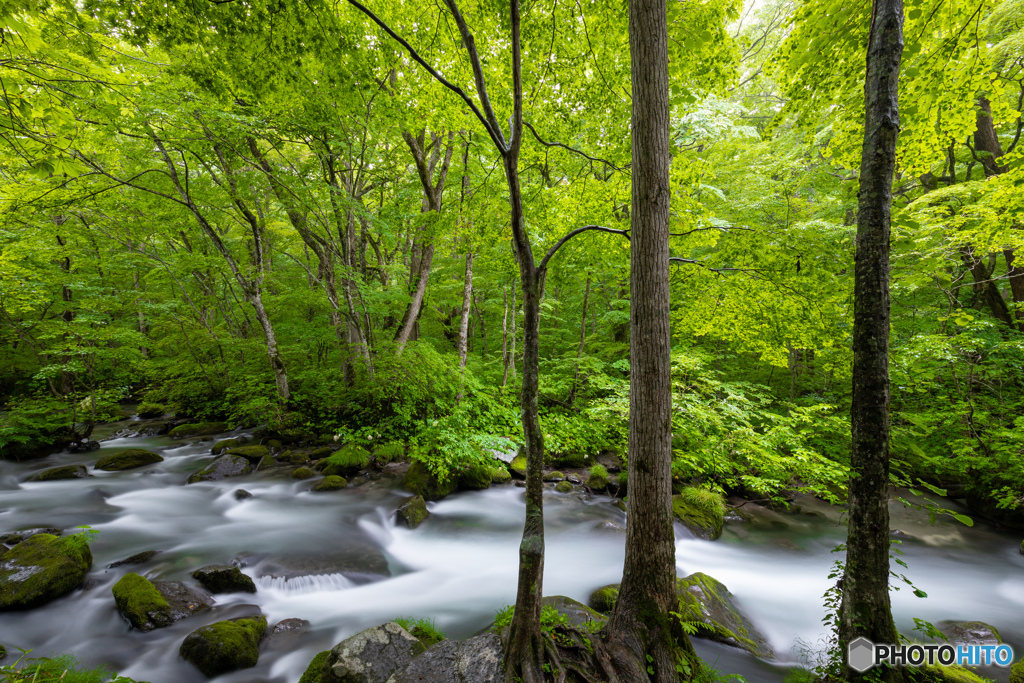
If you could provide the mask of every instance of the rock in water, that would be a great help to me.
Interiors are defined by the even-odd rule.
[[[242,573],[238,567],[226,565],[210,565],[192,572],[192,577],[196,579],[212,593],[245,592],[256,593],[256,586],[250,577]]]
[[[200,628],[186,636],[179,650],[179,655],[198,669],[209,678],[228,672],[255,666],[259,655],[258,648],[267,626],[266,616],[246,617],[222,621]]]
[[[725,508],[724,502],[718,494],[706,490],[687,487],[681,493],[672,498],[673,513],[680,521],[696,535],[707,540],[714,540],[720,537],[723,532]]]
[[[331,653],[329,650],[320,652],[313,658],[305,671],[297,683],[322,683],[324,663]]]
[[[397,517],[400,522],[404,522],[411,529],[418,527],[429,515],[425,502],[422,496],[415,496],[407,499],[397,510]]]
[[[0,562],[0,611],[32,608],[49,602],[70,592],[81,585],[92,564],[92,556],[87,544],[78,539],[64,538],[48,534],[37,534],[20,542],[5,554]]]
[[[955,646],[964,645],[990,645],[995,646],[1003,643],[1000,634],[995,627],[981,621],[957,621],[947,620],[936,623],[936,627],[947,637],[949,643]]]
[[[89,476],[85,466],[79,465],[68,465],[65,466],[47,469],[29,477],[26,481],[52,481],[85,478]]]
[[[166,627],[179,620],[206,609],[212,604],[212,600],[207,596],[186,586],[180,582],[166,581],[151,582],[140,574],[128,573],[113,586],[112,590],[118,610],[129,622],[133,628],[145,632],[155,628]]]
[[[107,568],[114,568],[122,566],[142,564],[149,561],[153,557],[161,551],[154,550],[147,550],[130,556],[126,558],[107,565]]]
[[[242,475],[252,472],[252,466],[248,460],[240,456],[224,454],[205,467],[190,475],[186,483],[190,484],[205,481],[218,481],[230,477]]]
[[[618,597],[620,584],[612,584],[595,590],[590,596],[588,600],[588,606],[601,613],[608,614],[611,612]]]
[[[228,450],[226,454],[235,455],[245,458],[254,464],[258,464],[264,457],[270,455],[270,451],[266,446],[258,445],[246,446],[238,447]]]
[[[170,430],[169,436],[173,438],[180,438],[192,436],[209,436],[228,431],[228,427],[227,423],[219,422],[208,422],[206,423],[192,423],[180,425]]]
[[[709,628],[699,628],[694,636],[706,638],[744,649],[758,657],[767,659],[774,658],[775,654],[764,637],[739,610],[734,601],[732,595],[722,583],[703,573],[695,573],[687,577],[677,579],[677,596],[679,600],[679,610],[681,621],[700,622]]]
[[[417,655],[424,651],[423,644],[395,622],[388,623],[365,630],[341,642],[334,647],[324,662],[322,672],[322,683],[385,683],[398,670],[406,666]]]
[[[119,471],[141,467],[163,461],[163,457],[155,453],[149,451],[138,449],[132,449],[102,458],[96,462],[95,469],[106,471]]]
[[[414,658],[408,665],[397,671],[388,679],[386,683],[500,683],[503,679],[502,663],[503,651],[499,637],[492,633],[485,633],[461,642],[449,640],[444,640],[429,648],[422,654]]]
[[[428,501],[436,501],[444,498],[456,490],[457,482],[455,477],[449,476],[448,480],[442,483],[429,470],[425,464],[420,461],[416,461],[410,467],[403,481],[404,487]]]
[[[348,484],[346,479],[338,475],[330,475],[321,480],[314,486],[313,490],[317,492],[325,492],[339,490],[345,488]]]

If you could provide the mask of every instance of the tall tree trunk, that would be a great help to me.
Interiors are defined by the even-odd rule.
[[[1009,281],[1012,297],[1016,307],[1015,316],[1018,322],[1018,329],[1024,333],[1024,268],[1015,265],[1016,258],[1014,249],[1004,249],[1004,254],[1007,266],[1007,276]]]
[[[504,309],[502,327],[502,354],[503,374],[501,386],[503,390],[507,384],[509,364],[508,343],[508,326],[509,306],[507,289],[503,287],[503,295]]]
[[[974,281],[974,289],[976,293],[981,295],[983,301],[995,318],[1012,327],[1014,324],[1007,304],[994,279],[994,269],[990,269],[974,252],[971,246],[963,246],[960,251],[964,263],[971,273]]]
[[[570,406],[574,405],[578,388],[579,376],[579,362],[585,346],[587,316],[591,283],[591,278],[588,276],[585,287],[580,328],[580,338],[577,351],[573,382],[569,395],[566,401]]]
[[[473,255],[471,251],[466,253],[463,299],[457,345],[458,349],[460,370],[462,376],[460,382],[460,388],[456,399],[460,402],[464,395],[461,383],[464,379],[468,353],[468,341],[470,310],[472,302],[472,275]]]
[[[674,530],[671,506],[671,352],[669,256],[670,183],[669,179],[670,143],[667,0],[629,0],[629,29],[632,71],[632,143],[633,153],[631,219],[630,396],[626,554],[619,596],[605,631],[616,672],[624,683],[658,682],[669,683],[680,679],[676,666],[680,655],[691,661],[694,672],[700,664],[680,624],[668,613],[677,609]],[[648,663],[653,669],[653,676],[648,675]]]
[[[903,0],[874,0],[868,48],[865,87],[866,116],[860,175],[855,274],[853,349],[853,386],[851,412],[852,448],[847,551],[838,629],[845,673],[850,681],[881,680],[891,682],[904,680],[903,670],[892,668],[860,674],[847,667],[848,643],[862,636],[874,643],[899,643],[892,616],[889,592],[889,524],[888,501],[889,469],[889,388],[888,347],[890,323],[889,282],[889,252],[892,186],[899,126],[898,81],[903,45]]]

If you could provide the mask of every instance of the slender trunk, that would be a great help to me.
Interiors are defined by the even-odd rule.
[[[290,398],[290,392],[287,372],[279,351],[276,335],[262,301],[261,292],[257,289],[246,293],[246,297],[253,308],[258,321],[264,332],[268,357],[275,379],[278,395],[283,405],[287,405]]]
[[[470,309],[472,301],[472,270],[473,256],[472,252],[467,252],[466,257],[463,300],[457,346],[458,346],[459,362],[462,379],[464,381],[468,350],[468,340]],[[461,383],[456,400],[461,401],[463,394]]]
[[[514,286],[512,291],[511,322],[510,349],[507,360],[507,366],[506,370],[514,382],[516,376],[516,345],[518,333],[517,326],[517,309],[518,309],[516,297],[517,293]]]
[[[899,125],[898,80],[903,44],[903,0],[874,0],[868,49],[865,88],[866,113],[860,177],[855,273],[853,349],[853,387],[851,409],[852,445],[847,552],[838,625],[839,646],[842,652],[845,676],[851,681],[881,680],[891,682],[904,680],[903,669],[887,668],[860,674],[847,666],[848,644],[860,636],[874,643],[899,643],[892,616],[889,592],[889,515],[888,511],[890,400],[888,345],[890,325],[889,282],[889,252],[892,187]]]
[[[974,283],[975,293],[980,294],[985,304],[995,318],[1012,327],[1014,323],[1007,304],[994,279],[994,272],[979,258],[975,254],[972,247],[964,246],[961,250],[961,256],[966,267],[970,270]]]
[[[1015,249],[1004,249],[1003,253],[1005,257],[1007,266],[1007,277],[1009,281],[1011,293],[1016,309],[1015,316],[1018,322],[1018,329],[1024,333],[1024,268],[1014,265],[1016,258]]]
[[[669,613],[677,609],[674,530],[671,506],[671,353],[669,255],[670,183],[669,177],[670,143],[667,0],[629,0],[629,30],[632,66],[632,136],[633,156],[631,218],[630,399],[626,554],[619,596],[605,631],[616,672],[623,683],[646,682],[668,683],[680,680],[676,667],[681,655],[692,662],[693,672],[700,664],[682,627]]]
[[[507,289],[503,288],[503,295],[504,309],[502,327],[502,354],[503,374],[501,387],[504,389],[507,384],[509,364],[508,359],[508,324],[509,306]]]
[[[586,337],[586,327],[591,281],[589,275],[586,281],[580,328],[580,340],[577,350],[573,381],[569,396],[566,401],[570,406],[574,405],[575,400],[578,388],[579,376],[579,362],[584,349]]]

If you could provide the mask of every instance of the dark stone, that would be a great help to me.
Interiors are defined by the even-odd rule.
[[[234,497],[238,500],[242,500],[254,497],[252,493],[244,489],[237,489],[234,493]]]
[[[226,454],[221,456],[205,467],[191,474],[186,483],[189,484],[206,481],[218,481],[227,478],[251,473],[253,468],[248,460],[242,457]]]
[[[419,526],[429,515],[425,502],[422,496],[414,496],[405,500],[403,504],[397,509],[397,519],[411,529]]]
[[[499,637],[492,633],[485,633],[461,642],[449,640],[445,640],[432,646],[390,677],[386,683],[499,683],[504,680],[502,667],[503,651]]]
[[[27,609],[45,604],[70,592],[81,585],[92,564],[92,556],[87,544],[80,540],[73,540],[48,534],[37,534],[22,541],[4,554],[3,562],[0,566],[0,611]]]
[[[484,490],[490,488],[492,481],[491,470],[483,465],[472,465],[459,474],[457,482],[459,490]]]
[[[152,582],[137,573],[128,573],[113,586],[112,590],[118,610],[129,622],[133,628],[144,632],[170,625],[177,621],[207,609],[214,603],[209,595],[191,588],[180,582],[174,581],[160,581]]]
[[[258,648],[267,626],[266,616],[257,617],[245,617],[218,622],[198,629],[187,635],[179,649],[179,655],[198,669],[207,677],[212,678],[228,672],[255,666],[259,656]]]
[[[310,631],[311,625],[309,621],[297,618],[289,618],[279,622],[268,631],[264,647],[280,650],[294,650],[299,640]]]
[[[214,455],[219,455],[224,452],[242,445],[242,442],[237,438],[230,438],[221,440],[215,443],[211,449],[211,453]]]
[[[546,596],[541,599],[542,606],[554,607],[562,615],[567,618],[568,622],[573,626],[579,627],[588,625],[593,622],[606,622],[606,617],[589,607],[573,599],[563,596]]]
[[[270,451],[266,446],[258,445],[253,445],[234,448],[227,451],[227,454],[239,456],[249,460],[252,464],[257,464],[266,457],[270,455]]]
[[[272,629],[270,634],[275,636],[287,633],[307,633],[311,627],[311,623],[306,620],[298,618],[288,618],[277,623]]]
[[[323,683],[386,683],[393,673],[409,664],[415,656],[423,652],[424,648],[421,642],[396,623],[390,622],[367,629],[335,645],[324,662],[321,679]]]
[[[133,555],[126,558],[107,565],[107,568],[114,568],[122,566],[142,564],[149,561],[153,557],[161,551],[154,550],[148,550]]]
[[[434,501],[442,499],[456,490],[457,482],[456,478],[450,476],[447,481],[442,482],[430,472],[426,465],[420,461],[414,461],[410,467],[403,481],[404,487],[425,500]]]
[[[155,453],[149,451],[138,449],[132,449],[123,452],[104,457],[97,461],[95,465],[95,469],[106,471],[119,471],[141,467],[163,461],[163,457]]]
[[[256,593],[256,587],[251,578],[241,572],[237,566],[221,565],[210,565],[191,572],[192,577],[198,580],[210,592],[215,594],[220,593],[241,592]]]
[[[573,485],[569,480],[564,480],[557,483],[555,487],[555,490],[560,493],[568,493],[573,491]]]
[[[323,492],[339,490],[345,488],[348,484],[346,479],[337,475],[332,475],[326,477],[318,482],[314,486],[313,490],[317,492]]]
[[[1000,634],[996,628],[984,622],[976,621],[960,621],[946,620],[937,623],[936,627],[947,637],[949,643],[956,646],[963,645],[999,645],[1003,643]]]
[[[292,478],[302,480],[308,479],[317,475],[312,469],[305,467],[301,467],[294,470],[291,474]]]
[[[26,481],[50,481],[86,478],[89,476],[85,466],[79,465],[67,465],[48,469],[30,476]]]
[[[268,557],[258,564],[256,568],[257,576],[289,579],[297,577],[336,574],[342,574],[352,578],[376,579],[391,575],[386,557],[378,547],[368,540],[352,539],[323,554],[292,554]]]

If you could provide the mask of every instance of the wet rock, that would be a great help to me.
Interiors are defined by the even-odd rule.
[[[277,623],[271,630],[271,635],[276,636],[287,633],[298,633],[296,634],[306,633],[311,629],[311,623],[307,620],[296,618],[288,618]]]
[[[428,501],[433,501],[442,499],[455,491],[457,483],[455,477],[450,477],[444,482],[439,481],[429,470],[425,464],[420,461],[415,461],[410,467],[403,481],[403,486],[410,491]]]
[[[200,582],[206,589],[215,594],[220,593],[243,592],[256,593],[256,586],[250,577],[242,573],[237,566],[223,565],[210,565],[191,572],[191,576]]]
[[[502,661],[504,653],[499,637],[492,633],[485,633],[461,642],[449,640],[441,641],[413,659],[409,664],[397,671],[388,679],[386,683],[499,683],[503,680]]]
[[[323,683],[385,683],[398,670],[408,665],[413,658],[424,651],[424,647],[417,639],[396,623],[389,622],[382,625],[367,629],[341,642],[334,647],[324,662],[321,679]]]
[[[382,551],[369,540],[358,538],[352,538],[323,554],[292,554],[267,557],[256,564],[255,572],[258,577],[266,577],[290,579],[303,576],[342,574],[354,580],[375,580],[391,575],[386,557]]]
[[[212,678],[228,672],[255,666],[258,660],[259,653],[258,648],[267,627],[267,620],[265,616],[245,617],[222,621],[200,628],[186,636],[179,650],[179,655],[198,669],[207,677]]]
[[[238,438],[230,438],[228,439],[224,439],[216,442],[211,449],[211,453],[214,455],[219,455],[224,452],[243,445],[244,442]]]
[[[774,653],[765,638],[740,611],[731,594],[723,584],[703,573],[697,573],[677,580],[677,596],[679,600],[679,612],[683,621],[701,622],[707,628],[699,628],[694,635],[741,648],[760,658],[774,658]]]
[[[346,479],[341,476],[334,475],[328,476],[321,480],[314,486],[313,490],[319,492],[323,492],[339,490],[347,487],[348,483]]]
[[[119,471],[137,468],[163,461],[163,457],[155,453],[140,449],[132,449],[102,458],[95,463],[95,469],[106,471]]]
[[[590,596],[588,600],[588,606],[597,611],[606,614],[610,613],[618,597],[620,584],[612,584],[596,589]]]
[[[270,455],[270,451],[266,446],[256,445],[239,447],[228,450],[225,454],[238,456],[242,457],[254,464],[258,464],[265,457]]]
[[[0,535],[0,543],[12,546],[36,535],[45,534],[56,536],[61,536],[63,532],[57,528],[35,528],[33,529],[21,530]]]
[[[547,482],[559,482],[565,479],[564,473],[557,471],[553,471],[543,475],[542,481]]]
[[[87,544],[79,539],[64,538],[44,533],[32,536],[22,541],[4,554],[0,567],[0,611],[26,609],[45,604],[70,592],[81,585],[92,564],[92,556]]]
[[[276,466],[277,462],[272,455],[268,454],[261,459],[258,463],[256,467],[257,471],[263,471],[275,466]]]
[[[189,484],[207,481],[219,481],[227,478],[251,473],[253,468],[248,460],[239,456],[224,454],[205,467],[191,474],[186,483]]]
[[[687,487],[678,495],[672,497],[672,507],[674,515],[678,519],[697,536],[709,540],[718,539],[722,534],[724,523],[725,505],[720,495],[710,491]]]
[[[594,531],[601,533],[619,534],[623,534],[626,532],[625,528],[620,525],[610,521],[602,521],[594,525]]]
[[[89,476],[85,466],[79,465],[68,465],[44,470],[29,477],[26,481],[37,481],[41,482],[46,481],[67,480],[81,478],[86,478]]]
[[[319,653],[313,658],[305,671],[299,679],[298,683],[322,683],[324,663],[331,652],[328,650]]]
[[[526,488],[526,482],[522,480],[517,480],[513,482],[516,487]]]
[[[415,496],[407,499],[397,510],[397,517],[399,521],[403,523],[411,529],[418,527],[429,515],[423,496]]]
[[[542,606],[552,607],[565,617],[572,626],[583,627],[595,622],[604,622],[607,618],[595,610],[580,602],[565,596],[546,596],[541,599]]]
[[[229,427],[227,423],[221,422],[205,422],[203,423],[191,423],[180,425],[171,429],[168,435],[173,438],[178,438],[198,436],[210,436],[228,431]]]
[[[482,490],[487,489],[492,485],[491,468],[478,464],[469,467],[458,475],[457,485],[460,490]]]
[[[595,465],[590,469],[586,484],[588,488],[594,491],[603,491],[608,487],[609,481],[607,469],[600,465]]]
[[[491,481],[495,484],[503,484],[509,481],[512,477],[508,470],[502,467],[499,467],[491,471]]]
[[[214,603],[208,595],[188,587],[178,581],[160,581],[152,582],[137,573],[128,573],[111,588],[118,610],[129,622],[133,628],[144,632],[170,625],[177,621],[209,608]]]
[[[310,631],[312,625],[309,621],[298,618],[289,618],[279,622],[269,629],[266,635],[263,647],[269,649],[286,650],[290,651],[296,648],[300,639]]]
[[[237,489],[234,493],[234,497],[238,500],[243,500],[254,497],[252,493],[244,489]]]
[[[525,478],[527,470],[527,459],[525,455],[517,455],[509,464],[509,469],[512,475]]]
[[[962,621],[947,620],[938,622],[936,626],[947,638],[949,643],[953,645],[998,645],[1003,643],[1000,634],[996,628],[986,623],[979,621]]]
[[[143,563],[147,562],[160,552],[156,550],[148,550],[133,555],[107,565],[107,568],[114,568],[122,566],[143,564]]]
[[[562,493],[569,493],[574,489],[573,484],[566,480],[564,480],[555,485],[555,491]]]
[[[295,479],[303,480],[311,478],[317,475],[312,469],[305,467],[300,467],[295,470],[291,473],[291,477]]]

